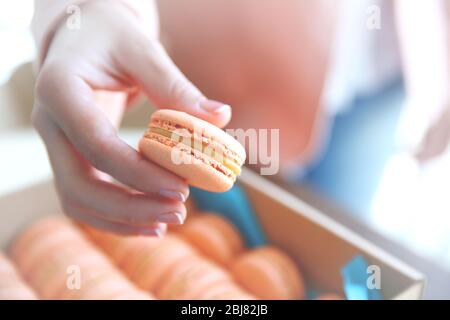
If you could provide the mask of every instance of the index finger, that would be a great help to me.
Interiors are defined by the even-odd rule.
[[[39,76],[36,89],[36,97],[39,103],[46,108],[64,132],[71,142],[90,163],[99,170],[108,174],[127,186],[145,193],[166,193],[170,191],[174,194],[181,194],[183,199],[187,198],[189,191],[187,184],[179,177],[146,160],[134,149],[119,138],[113,125],[108,119],[103,111],[95,105],[93,90],[83,78],[73,72],[65,65],[53,63],[43,67]]]

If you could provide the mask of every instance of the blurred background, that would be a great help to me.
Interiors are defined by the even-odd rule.
[[[307,193],[313,193],[340,208],[349,218],[361,222],[382,235],[396,242],[445,269],[450,270],[450,156],[449,149],[439,156],[425,163],[420,163],[398,144],[396,138],[400,129],[403,136],[415,136],[420,129],[412,125],[405,125],[405,104],[410,103],[406,98],[404,80],[395,68],[399,66],[396,55],[381,57],[380,50],[376,45],[378,37],[394,46],[396,40],[392,36],[392,16],[386,16],[382,22],[386,24],[374,39],[354,34],[341,44],[343,52],[350,52],[350,61],[336,63],[344,72],[335,70],[328,84],[334,88],[325,99],[337,100],[340,106],[331,124],[323,150],[314,162],[293,178],[280,177],[290,184],[294,182]],[[33,1],[29,0],[0,1],[0,91],[0,195],[18,190],[27,184],[51,176],[44,148],[37,136],[29,126],[29,113],[32,106],[32,90],[33,76],[31,64],[36,52],[29,28],[29,24],[33,13]],[[125,126],[134,127],[140,133],[146,124],[146,117],[135,117],[146,108],[141,106],[132,110],[125,120]],[[352,10],[361,12],[360,19],[367,19],[368,1],[353,1]],[[358,93],[350,97],[338,85],[347,81],[359,84]],[[375,69],[388,81],[374,87],[370,75]],[[361,59],[351,55],[357,45],[365,46],[368,59]],[[353,30],[349,17],[342,28],[348,32]],[[23,157],[24,148],[34,161],[31,165],[29,156]],[[348,80],[348,74],[358,74],[353,79]],[[340,78],[345,73],[347,78]]]

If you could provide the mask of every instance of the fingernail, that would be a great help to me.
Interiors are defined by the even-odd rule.
[[[160,193],[163,197],[166,197],[175,200],[183,202],[187,201],[186,200],[186,196],[182,193],[178,191],[168,190],[161,190]]]
[[[160,215],[157,220],[159,222],[175,224],[180,224],[180,225],[184,223],[184,221],[183,217],[180,213],[176,212],[172,212],[170,213],[165,213]]]
[[[159,238],[161,238],[164,236],[164,232],[161,229],[157,228],[153,228],[149,229],[143,229],[139,231],[139,234],[145,236],[155,236]]]
[[[223,103],[218,101],[206,99],[200,102],[200,107],[208,112],[213,113],[220,113],[226,110],[231,108],[230,105],[226,104]]]

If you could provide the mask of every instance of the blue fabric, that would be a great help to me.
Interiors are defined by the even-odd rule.
[[[380,290],[375,288],[369,290],[367,283],[368,277],[369,275],[367,271],[368,265],[367,261],[361,256],[355,256],[341,269],[341,273],[343,281],[343,286],[346,297],[349,300],[383,300]]]
[[[202,210],[215,212],[220,214],[227,218],[235,225],[242,235],[248,247],[254,247],[263,245],[267,243],[265,235],[252,207],[243,189],[242,189],[237,182],[229,191],[222,193],[214,193],[191,187],[190,192],[192,198],[198,208]]]
[[[376,191],[387,161],[394,151],[394,138],[404,96],[404,91],[401,78],[378,93],[371,96],[357,99],[343,113],[336,116],[330,134],[328,144],[322,157],[304,176],[298,179],[299,183],[304,183],[325,196],[335,201],[352,212],[360,216],[369,214],[372,199]]]

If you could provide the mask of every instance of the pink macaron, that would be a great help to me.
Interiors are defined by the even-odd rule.
[[[232,266],[231,271],[237,282],[241,285],[249,292],[262,299],[303,299],[305,295],[305,288],[302,276],[295,262],[285,253],[276,247],[270,246],[265,246],[249,251],[240,256]]]

